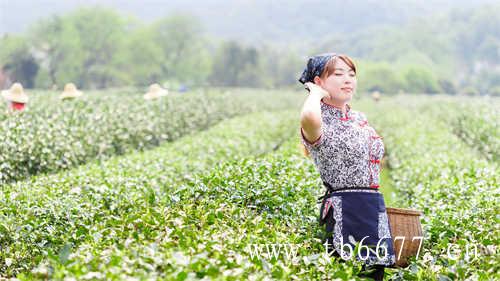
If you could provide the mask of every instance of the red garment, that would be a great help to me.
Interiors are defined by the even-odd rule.
[[[11,102],[11,106],[14,111],[20,111],[24,110],[25,106],[25,103]]]

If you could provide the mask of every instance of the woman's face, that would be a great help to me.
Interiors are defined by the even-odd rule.
[[[329,76],[327,78],[318,80],[320,86],[324,88],[329,94],[331,99],[341,103],[349,102],[352,98],[356,89],[357,83],[356,75],[354,71],[341,59],[337,59],[334,72]]]

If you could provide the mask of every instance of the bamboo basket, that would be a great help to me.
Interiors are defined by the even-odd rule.
[[[389,221],[394,247],[396,258],[396,267],[406,267],[408,264],[408,258],[412,256],[416,256],[423,238],[413,238],[418,236],[422,237],[422,229],[420,221],[421,212],[415,210],[387,207],[386,209]],[[399,236],[405,236],[404,243],[402,238],[394,239]],[[398,257],[401,250],[401,254],[398,260]]]

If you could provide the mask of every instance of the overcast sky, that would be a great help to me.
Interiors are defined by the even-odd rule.
[[[378,13],[382,19],[388,15],[394,17],[400,14],[401,18],[413,16],[415,10],[428,13],[435,11],[445,11],[449,8],[456,7],[464,8],[477,6],[482,4],[499,2],[492,0],[358,0],[229,0],[141,0],[137,1],[113,0],[0,0],[0,34],[24,32],[31,25],[38,20],[53,14],[62,14],[67,13],[81,6],[89,6],[98,4],[102,6],[112,7],[122,14],[129,14],[137,17],[146,23],[178,11],[187,12],[198,17],[209,32],[213,34],[222,36],[238,32],[245,32],[245,26],[253,20],[252,13],[259,14],[260,18],[255,19],[261,23],[273,20],[273,15],[279,14],[278,19],[289,19],[292,25],[295,13],[310,13],[314,19],[314,7],[320,9],[324,7],[330,10],[332,14],[343,9],[356,9],[362,5],[370,8],[369,12]],[[288,26],[289,22],[273,22],[273,24],[279,24]],[[394,11],[387,11],[387,7],[394,7],[398,9]],[[377,11],[378,6],[384,7],[384,11]],[[290,28],[301,28],[290,25]],[[260,27],[265,29],[265,25]]]

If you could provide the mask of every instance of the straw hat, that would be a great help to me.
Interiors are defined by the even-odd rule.
[[[1,95],[8,101],[20,103],[27,103],[29,99],[27,95],[24,91],[23,86],[19,83],[14,83],[9,90],[2,90]]]
[[[161,88],[162,87],[158,84],[157,83],[150,85],[148,92],[145,94],[143,95],[144,99],[148,100],[160,98],[160,97],[168,95],[168,90]]]
[[[376,91],[375,90],[372,94],[372,98],[376,101],[379,101],[381,96],[380,92]]]
[[[64,88],[64,90],[62,93],[61,92],[60,99],[64,99],[77,98],[83,95],[83,94],[81,91],[77,90],[76,86],[72,83],[67,83]]]

